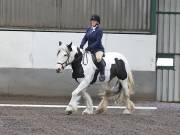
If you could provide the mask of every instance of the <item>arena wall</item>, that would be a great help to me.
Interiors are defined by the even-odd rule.
[[[56,74],[55,69],[57,49],[58,49],[58,42],[61,41],[64,43],[69,43],[72,41],[74,45],[80,46],[79,45],[84,33],[53,32],[42,32],[8,31],[0,31],[0,94],[11,95],[22,95],[45,96],[67,96],[71,95],[71,91],[76,87],[76,83],[71,77],[71,71],[69,68],[62,74]],[[127,58],[133,71],[134,76],[136,84],[135,89],[136,92],[135,97],[139,97],[152,99],[156,99],[156,73],[155,69],[156,53],[156,35],[134,34],[110,34],[106,33],[103,37],[103,44],[105,47],[106,51],[116,51],[124,54]],[[94,86],[89,87],[89,90],[92,95],[95,95],[95,93],[100,86],[98,83]]]

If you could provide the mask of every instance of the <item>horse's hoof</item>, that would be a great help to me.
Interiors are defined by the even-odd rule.
[[[92,115],[93,113],[93,111],[89,111],[85,110],[82,112],[82,115]]]
[[[65,111],[66,115],[71,115],[72,113],[72,111]]]
[[[123,112],[123,114],[129,114],[127,115],[132,114],[131,111],[130,111],[127,109],[126,108]]]
[[[100,114],[104,112],[106,110],[102,109],[97,109],[95,112],[95,114]]]

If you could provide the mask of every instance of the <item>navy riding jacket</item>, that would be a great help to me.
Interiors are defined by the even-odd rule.
[[[86,33],[83,39],[82,40],[80,47],[80,49],[81,47],[82,49],[88,40],[88,50],[92,53],[96,53],[98,51],[103,51],[104,53],[104,47],[103,47],[101,39],[102,39],[103,33],[103,31],[98,25],[93,31],[92,27],[89,27],[86,31]]]

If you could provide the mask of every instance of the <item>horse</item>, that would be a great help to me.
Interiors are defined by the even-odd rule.
[[[82,114],[98,114],[103,112],[107,110],[107,107],[109,99],[113,99],[117,103],[124,103],[126,107],[123,112],[125,114],[131,114],[133,111],[135,107],[134,103],[130,100],[130,96],[135,92],[133,92],[134,82],[132,72],[125,56],[119,53],[115,52],[107,52],[103,58],[103,59],[106,64],[105,71],[106,80],[103,82],[108,87],[102,91],[100,95],[102,97],[100,102],[95,112],[93,108],[93,103],[91,97],[88,93],[87,91],[87,87],[95,82],[99,73],[97,68],[96,63],[95,57],[91,53],[79,48],[78,46],[72,45],[72,41],[70,44],[63,44],[60,40],[57,55],[57,59],[56,72],[59,73],[63,72],[65,68],[69,65],[71,66],[73,71],[72,76],[75,80],[79,82],[79,83],[78,87],[74,90],[73,89],[72,95],[70,101],[65,110],[65,114],[69,115],[78,110],[78,106],[80,98],[83,97],[85,101],[86,105],[86,107]],[[116,82],[112,87],[110,84],[110,82],[115,78]]]

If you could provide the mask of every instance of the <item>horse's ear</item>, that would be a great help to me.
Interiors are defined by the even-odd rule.
[[[59,40],[59,46],[63,45],[62,44],[61,40],[60,42]]]
[[[68,50],[71,51],[72,51],[72,42],[68,45],[67,46]]]

